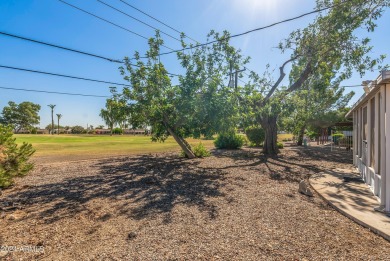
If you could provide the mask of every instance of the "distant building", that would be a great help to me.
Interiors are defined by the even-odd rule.
[[[363,179],[369,186],[373,192],[379,199],[381,207],[390,213],[390,71],[383,71],[375,81],[363,82],[365,93],[357,102],[346,116],[353,119],[353,162],[360,172]]]

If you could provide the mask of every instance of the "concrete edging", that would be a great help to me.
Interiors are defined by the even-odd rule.
[[[341,209],[334,204],[323,196],[322,194],[317,191],[311,183],[309,177],[308,181],[310,182],[308,182],[310,186],[316,194],[318,194],[322,200],[323,200],[333,208],[337,211],[351,220],[365,228],[367,228],[372,232],[382,237],[388,241],[390,242],[390,235],[389,235],[378,229],[360,220],[349,214],[345,211]]]

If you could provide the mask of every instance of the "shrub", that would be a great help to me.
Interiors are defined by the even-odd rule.
[[[283,149],[284,147],[283,143],[279,142],[277,142],[277,146],[279,149]]]
[[[24,176],[33,168],[33,164],[28,162],[29,159],[35,151],[35,149],[33,149],[31,144],[23,143],[19,148],[13,137],[12,128],[0,124],[0,188],[4,188],[9,186],[13,184],[13,178],[19,176]]]
[[[81,126],[76,126],[72,127],[71,133],[74,134],[81,134],[86,133],[85,129]]]
[[[196,157],[202,158],[203,157],[207,157],[211,155],[211,154],[204,146],[201,142],[193,148],[193,151]]]
[[[245,143],[245,139],[243,136],[233,133],[229,133],[225,134],[222,134],[218,135],[218,136],[214,142],[214,145],[219,149],[237,149],[241,148],[244,144]]]
[[[193,148],[193,152],[196,157],[201,158],[205,157],[209,157],[211,154],[204,146],[201,142]],[[182,149],[179,156],[183,157],[187,157],[187,156]]]
[[[252,126],[245,129],[245,132],[248,139],[251,143],[252,144],[256,146],[259,146],[264,142],[265,138],[265,133],[263,129],[259,127]]]
[[[112,132],[114,134],[118,134],[119,135],[123,134],[123,130],[120,128],[114,128]]]
[[[344,134],[342,133],[334,133],[332,136],[333,141],[337,146],[338,144],[340,139],[344,138]]]

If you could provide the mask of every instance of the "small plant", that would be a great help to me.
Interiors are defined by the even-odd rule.
[[[24,176],[33,168],[33,164],[28,162],[29,158],[32,156],[36,149],[33,149],[31,144],[23,143],[19,148],[15,141],[16,139],[12,137],[13,135],[12,128],[0,124],[0,188],[4,188],[9,186],[13,184],[13,178],[19,176]]]
[[[342,133],[334,133],[332,136],[332,137],[333,142],[337,145],[339,144],[339,140],[344,138],[344,134]]]
[[[245,129],[245,132],[248,139],[254,146],[259,146],[264,142],[265,138],[265,133],[263,129],[259,127],[252,126]]]
[[[194,153],[196,157],[201,158],[205,157],[209,157],[211,154],[204,146],[200,141],[199,144],[194,147],[193,150]]]
[[[277,142],[277,146],[279,149],[283,149],[284,147],[283,143],[281,142]]]
[[[245,138],[241,135],[240,135],[233,133],[225,133],[227,134],[222,134],[218,135],[218,136],[214,142],[214,145],[219,149],[237,149],[241,148],[244,144],[245,142]]]
[[[204,146],[201,142],[193,148],[193,152],[196,157],[200,158],[207,157],[211,156],[211,154]],[[180,153],[180,157],[187,157],[187,156],[182,149]]]

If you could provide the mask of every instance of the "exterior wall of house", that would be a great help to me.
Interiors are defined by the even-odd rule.
[[[351,115],[353,119],[353,124],[354,128],[353,133],[354,137],[353,144],[353,153],[354,157],[353,162],[359,171],[362,178],[372,191],[374,195],[378,197],[380,204],[386,211],[390,211],[390,152],[386,154],[386,148],[390,148],[390,132],[390,113],[385,113],[390,111],[390,84],[385,83],[374,87],[361,102],[356,105],[352,111]]]

